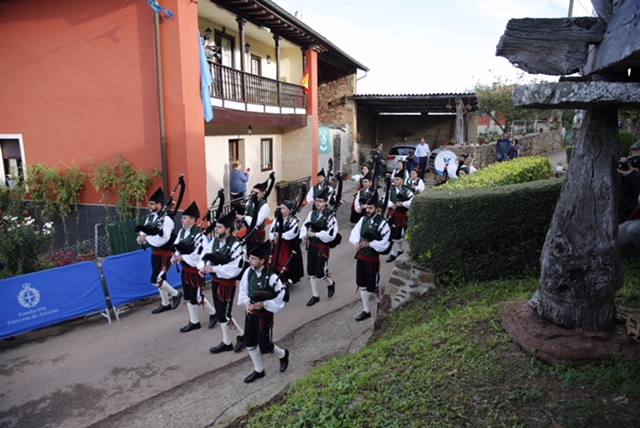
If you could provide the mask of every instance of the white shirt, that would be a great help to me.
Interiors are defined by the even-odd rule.
[[[275,313],[279,312],[284,308],[285,304],[284,300],[285,290],[283,285],[276,274],[272,273],[269,279],[269,283],[278,294],[274,299],[263,301],[264,309],[270,312]],[[264,272],[264,268],[259,272],[253,269],[253,267],[249,267],[244,273],[240,281],[237,301],[237,305],[242,306],[246,306],[250,304],[248,281],[249,272],[254,271],[259,278]]]
[[[426,143],[421,143],[416,146],[415,153],[414,153],[416,157],[428,157],[430,154],[430,148],[428,144]]]
[[[338,232],[338,223],[334,214],[328,222],[327,229],[316,233],[316,237],[326,244],[333,241]],[[307,227],[300,227],[300,239],[303,239],[307,237]],[[311,221],[312,211],[311,211],[306,218],[305,222],[302,224],[306,224]]]
[[[197,267],[200,260],[200,255],[198,252],[199,246],[198,239],[195,239],[194,244],[194,251],[189,254],[182,254],[177,250],[175,251],[175,255],[178,256],[182,255],[183,259],[185,263],[192,267]],[[184,229],[181,229],[173,244],[178,244],[181,239],[181,234]],[[191,234],[190,229],[187,229],[182,239],[184,239]]]
[[[231,247],[231,259],[227,264],[214,266],[213,268],[213,272],[218,278],[225,279],[231,279],[236,277],[242,272],[244,256],[243,258],[244,248],[237,240]],[[197,268],[202,271],[206,264],[203,258],[206,254],[213,252],[213,245],[216,240],[204,237],[203,248]],[[226,241],[218,239],[218,248],[224,247]]]
[[[415,195],[424,191],[425,187],[424,181],[418,177],[417,182],[414,189],[413,187],[412,189],[414,193]]]
[[[288,219],[284,219],[284,227],[288,229],[282,233],[282,239],[289,241],[297,238],[300,234],[299,227],[299,219],[296,217],[289,217]],[[277,220],[272,223],[269,233],[269,239],[273,241],[278,237],[277,226]]]
[[[382,238],[383,239],[369,242],[369,247],[372,247],[376,252],[381,253],[385,251],[389,246],[390,228],[387,222],[383,221],[380,228],[378,230],[381,234]],[[361,230],[362,226],[365,216],[363,216],[358,222],[352,230],[350,235],[349,242],[355,246],[359,244],[361,240]]]
[[[270,208],[268,204],[269,203],[264,203],[261,207],[258,213],[258,218],[256,223],[256,227],[260,227],[262,225],[266,219],[270,214]],[[252,222],[253,218],[249,215],[245,215],[244,219],[245,225],[250,226]]]
[[[162,223],[162,236],[158,235],[147,235],[142,232],[138,233],[142,236],[144,236],[146,241],[150,246],[158,248],[163,246],[170,240],[172,232],[174,228],[174,223],[172,219],[168,216],[164,216]],[[153,214],[155,217],[150,221],[153,223],[157,214]]]

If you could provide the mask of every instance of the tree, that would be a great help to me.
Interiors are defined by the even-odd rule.
[[[491,84],[478,84],[474,89],[479,101],[478,112],[481,114],[485,114],[492,118],[496,124],[500,127],[503,132],[509,131],[513,121],[532,121],[540,117],[548,117],[550,114],[534,109],[524,109],[515,107],[512,95],[513,91],[517,86],[516,84],[509,84],[501,81],[497,81]],[[504,127],[501,123],[501,117],[504,117],[505,121]]]

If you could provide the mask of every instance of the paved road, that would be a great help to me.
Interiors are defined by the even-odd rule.
[[[206,375],[214,385],[217,370],[246,357],[246,351],[238,354],[228,353],[214,356],[208,353],[208,348],[221,342],[220,327],[210,330],[205,328],[185,334],[177,330],[187,322],[188,316],[184,304],[177,310],[157,315],[149,314],[155,303],[139,307],[123,316],[121,322],[108,325],[101,321],[85,324],[62,333],[22,344],[3,346],[0,352],[0,427],[70,427],[85,426],[127,409],[136,404]],[[358,299],[354,283],[355,270],[354,251],[347,241],[350,225],[347,221],[351,196],[347,193],[344,198],[345,204],[338,216],[344,243],[332,251],[330,264],[337,284],[336,296],[328,300],[324,289],[320,303],[310,308],[304,306],[310,295],[308,283],[304,279],[292,290],[290,302],[284,312],[276,317],[274,336],[277,340],[315,319],[352,303]],[[334,327],[328,321],[313,328],[329,340]],[[382,279],[386,280],[390,274],[391,266],[383,263]],[[247,360],[241,366],[248,374],[252,368]],[[233,317],[243,321],[240,307],[236,310]],[[207,313],[201,311],[201,320],[207,320]],[[359,312],[359,307],[354,306],[353,317]],[[214,416],[207,419],[208,423],[215,420]]]

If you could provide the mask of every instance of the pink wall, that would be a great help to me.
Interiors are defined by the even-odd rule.
[[[99,163],[116,158],[119,153],[140,168],[160,168],[159,132],[155,67],[153,16],[145,0],[120,0],[98,1],[76,0],[41,1],[35,0],[11,0],[0,2],[0,109],[0,133],[23,133],[27,166],[40,163],[61,167],[76,165],[89,169],[92,162]],[[89,185],[84,198],[84,202],[98,202],[98,197]]]

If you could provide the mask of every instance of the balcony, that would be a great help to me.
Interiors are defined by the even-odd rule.
[[[306,102],[305,87],[283,82],[248,73],[218,64],[209,62],[213,78],[211,93],[213,106],[256,113],[289,114],[306,115]]]

